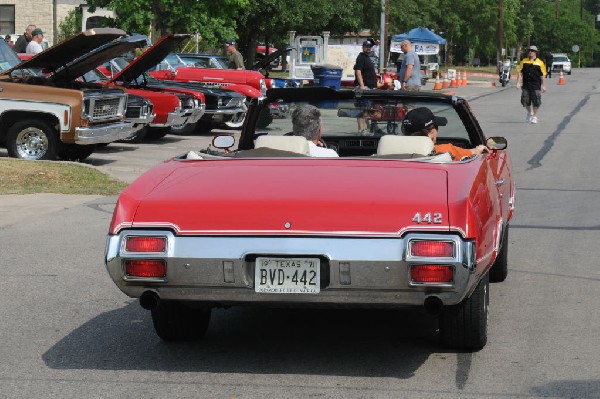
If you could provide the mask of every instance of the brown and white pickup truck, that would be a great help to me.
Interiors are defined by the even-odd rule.
[[[6,146],[9,156],[28,160],[53,159],[75,160],[87,158],[94,150],[96,144],[108,143],[132,136],[135,132],[134,124],[125,120],[128,96],[120,88],[110,88],[77,80],[53,79],[53,73],[62,68],[68,68],[69,63],[96,48],[125,35],[123,30],[108,28],[100,28],[79,33],[33,57],[21,65],[18,57],[4,41],[0,41],[0,142]]]

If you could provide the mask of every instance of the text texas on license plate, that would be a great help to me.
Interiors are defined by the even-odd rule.
[[[281,258],[257,257],[255,265],[255,292],[264,293],[320,293],[320,258]]]

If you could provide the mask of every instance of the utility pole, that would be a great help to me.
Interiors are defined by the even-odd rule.
[[[385,58],[386,50],[387,25],[387,0],[381,0],[380,28],[380,38],[379,55],[378,53],[379,61],[379,70],[383,71],[386,66],[386,62]]]
[[[498,15],[497,38],[497,64],[502,60],[503,38],[503,0],[498,0]]]

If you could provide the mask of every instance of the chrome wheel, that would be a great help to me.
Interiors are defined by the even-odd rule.
[[[242,112],[244,113],[238,113],[233,115],[231,119],[229,121],[225,122],[225,125],[230,128],[240,128],[243,124],[246,116],[246,112]]]
[[[18,133],[15,141],[16,149],[19,158],[33,160],[37,160],[42,159],[47,152],[49,147],[48,137],[43,130],[35,127],[29,127],[24,129]]]

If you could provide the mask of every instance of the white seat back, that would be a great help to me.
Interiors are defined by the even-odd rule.
[[[407,136],[383,135],[378,142],[377,155],[404,154],[419,154],[425,156],[430,155],[434,149],[433,141],[428,136]]]
[[[262,135],[257,138],[255,142],[255,148],[267,148],[285,151],[288,151],[305,155],[309,155],[310,151],[308,142],[303,136],[278,136]]]

